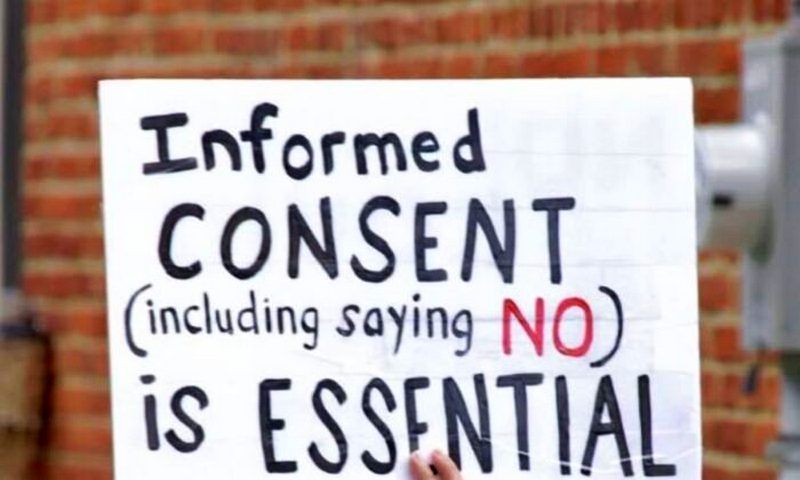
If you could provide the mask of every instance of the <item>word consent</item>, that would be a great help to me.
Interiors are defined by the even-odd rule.
[[[262,271],[270,258],[273,242],[272,224],[260,208],[244,207],[232,214],[222,229],[219,244],[221,264],[230,275],[241,280],[250,279]],[[513,284],[516,247],[516,212],[513,200],[504,201],[504,236],[502,240],[483,203],[477,199],[470,199],[465,222],[465,235],[460,273],[460,278],[465,281],[471,280],[479,231],[486,240],[503,282]],[[288,237],[287,276],[295,280],[299,275],[301,247],[305,246],[330,278],[335,280],[340,274],[340,254],[334,234],[334,216],[330,198],[326,197],[319,202],[319,222],[322,226],[322,234],[318,235],[312,229],[306,216],[296,204],[289,205],[287,211],[288,227],[284,233]],[[370,227],[369,221],[372,215],[383,210],[395,216],[401,216],[401,206],[393,197],[379,196],[368,201],[360,211],[358,227],[365,242],[383,257],[384,263],[378,267],[366,265],[356,254],[350,257],[349,265],[356,277],[362,281],[377,283],[390,279],[396,268],[396,253],[387,239]],[[449,279],[447,269],[430,266],[427,255],[439,246],[438,238],[430,233],[428,225],[432,217],[447,213],[447,202],[424,202],[416,204],[413,214],[414,267],[417,280],[421,282],[441,282]],[[159,260],[164,270],[170,277],[182,280],[194,278],[202,272],[204,267],[200,260],[179,265],[172,256],[172,248],[178,224],[185,219],[204,220],[206,209],[197,203],[183,203],[169,211],[163,221],[158,246]],[[568,198],[535,199],[532,203],[533,210],[547,212],[547,217],[551,282],[561,283],[561,258],[559,242],[559,212],[574,208],[574,199]],[[233,238],[246,223],[255,223],[260,238],[253,260],[245,264],[237,264],[234,258]]]

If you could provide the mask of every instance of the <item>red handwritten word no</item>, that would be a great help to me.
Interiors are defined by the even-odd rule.
[[[578,297],[570,297],[559,302],[554,315],[552,336],[555,348],[563,355],[573,357],[582,357],[588,353],[594,340],[594,320],[591,308],[586,301]],[[540,357],[544,354],[545,332],[545,300],[537,297],[535,304],[535,317],[532,326],[530,321],[525,317],[516,303],[510,299],[505,299],[503,303],[503,310],[502,337],[503,351],[507,356],[512,354],[511,330],[513,318],[518,322],[533,344],[536,352]],[[571,309],[578,309],[582,311],[583,327],[583,337],[581,343],[576,346],[567,346],[563,339],[561,329],[565,313]]]

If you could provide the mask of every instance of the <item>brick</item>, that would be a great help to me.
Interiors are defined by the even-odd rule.
[[[70,138],[93,139],[97,137],[98,129],[97,117],[95,112],[87,113],[75,112],[77,113],[66,112],[62,113],[53,113],[44,118],[30,119],[26,122],[25,129],[25,139],[29,141],[44,140],[50,140],[60,138]]]
[[[359,45],[366,46],[373,45],[382,48],[392,50],[405,46],[409,46],[433,41],[435,33],[434,26],[426,18],[415,15],[404,15],[400,14],[364,21],[357,26],[355,34]]]
[[[519,58],[515,55],[510,55],[499,52],[490,54],[484,59],[484,76],[491,78],[499,78],[516,77],[519,73]]]
[[[680,44],[677,49],[678,62],[676,74],[684,75],[715,75],[738,74],[741,68],[741,38],[723,38],[721,39],[688,41]]]
[[[301,67],[303,73],[301,76],[309,78],[326,79],[332,79],[341,78],[345,76],[344,70],[342,66],[337,64],[327,64],[321,63],[319,64],[313,64],[305,65]]]
[[[316,46],[319,50],[328,51],[339,51],[344,49],[347,44],[349,34],[349,30],[344,20],[333,20],[320,23],[316,28],[316,33],[317,41]]]
[[[597,73],[602,76],[610,76],[612,77],[623,76],[629,73],[632,53],[632,49],[629,45],[602,46],[597,52]]]
[[[24,255],[29,258],[59,258],[76,260],[80,258],[86,258],[103,259],[103,239],[101,234],[88,232],[67,234],[54,232],[49,233],[35,232],[25,232],[22,246]]]
[[[532,9],[529,17],[530,31],[530,35],[535,38],[545,38],[550,39],[556,36],[559,22],[558,13],[559,5],[546,4],[544,5],[539,5]],[[603,9],[605,4],[601,4]]]
[[[490,13],[489,22],[490,36],[498,38],[511,39],[520,38],[526,36],[530,28],[530,23],[529,8],[525,7],[515,7],[513,8],[506,8],[499,10],[495,10]]]
[[[660,30],[666,27],[669,23],[671,19],[671,0],[647,0],[639,3],[641,6],[639,13],[641,16],[641,28],[647,30]]]
[[[30,79],[26,82],[25,93],[25,101],[29,104],[43,104],[47,103],[52,99],[55,86],[51,78],[45,76],[44,78]]]
[[[88,298],[103,299],[105,294],[105,282],[100,273],[91,274],[83,272],[59,271],[47,273],[33,273],[27,272],[23,274],[22,285],[24,293],[35,297],[40,296],[56,299],[75,298],[81,297]]]
[[[641,30],[643,27],[643,4],[640,2],[616,2],[616,22],[617,30],[621,33],[626,33],[632,31]]]
[[[282,32],[283,44],[290,50],[310,50],[314,48],[316,40],[314,34],[313,27],[305,24],[301,24],[288,27]]]
[[[759,408],[773,412],[779,412],[780,406],[781,391],[782,385],[781,378],[777,375],[772,375],[764,374],[760,379],[757,392],[755,393],[756,399],[755,405]]]
[[[68,195],[28,196],[24,199],[23,206],[23,213],[27,218],[52,219],[93,219],[99,217],[100,209],[100,197],[96,195]]]
[[[675,70],[671,68],[668,62],[669,54],[668,47],[662,44],[636,44],[631,47],[632,74],[640,76],[666,76],[674,73]]]
[[[59,19],[73,20],[81,18],[88,15],[92,10],[92,2],[89,0],[72,0],[68,1],[64,1],[58,2],[58,8],[57,15]]]
[[[768,22],[776,19],[776,13],[778,8],[775,4],[783,2],[783,0],[751,0],[750,5],[750,9],[753,20],[757,22]]]
[[[521,74],[529,77],[565,77],[586,76],[594,74],[597,54],[592,50],[585,47],[573,50],[563,51],[555,53],[545,51],[537,52],[532,52],[523,56],[521,60]]]
[[[93,10],[97,13],[104,16],[113,16],[122,17],[134,14],[143,8],[143,0],[95,0]]]
[[[724,262],[730,264],[737,264],[741,255],[737,250],[729,249],[714,249],[712,250],[704,249],[699,252],[699,263],[716,262]]]
[[[103,342],[103,348],[89,350],[72,347],[67,348],[56,346],[53,353],[53,371],[57,376],[61,376],[70,374],[83,375],[92,375],[100,377],[107,377],[109,373],[108,353],[104,346],[106,342]]]
[[[732,407],[741,406],[747,403],[747,398],[742,393],[742,388],[744,380],[744,377],[735,373],[729,373],[721,377],[721,400],[720,404],[723,406]]]
[[[306,72],[303,66],[295,62],[289,62],[278,66],[272,70],[272,76],[275,78],[302,78],[306,76]]]
[[[300,23],[288,26],[280,32],[282,46],[291,51],[316,50],[340,50],[344,49],[347,41],[348,30],[343,21],[328,21],[320,24],[312,24]]]
[[[587,3],[571,3],[567,5],[566,20],[568,24],[567,31],[571,31],[576,33],[597,34],[602,34],[606,32],[610,26],[608,17],[601,18],[601,9],[606,8],[601,2],[589,2]]]
[[[777,439],[779,431],[778,427],[776,423],[758,423],[748,427],[748,433],[745,453],[754,456],[762,457],[766,455],[768,446]]]
[[[448,57],[442,61],[442,67],[441,76],[445,78],[468,78],[476,76],[479,67],[477,58],[472,54],[462,54]]]
[[[436,58],[409,58],[399,57],[387,59],[379,63],[374,70],[375,76],[382,78],[433,78],[438,77],[441,70],[441,61]]]
[[[253,29],[247,30],[228,29],[215,32],[213,37],[214,47],[217,52],[222,53],[252,55],[266,55],[273,54],[278,51],[279,37],[278,32],[272,29]]]
[[[728,86],[730,87],[710,88],[695,88],[695,113],[697,122],[702,123],[715,123],[732,122],[740,119],[740,92],[738,86]]]
[[[207,28],[200,25],[180,25],[160,28],[156,30],[153,41],[156,54],[178,54],[199,53],[203,51],[205,47],[205,40]]]
[[[708,311],[715,311],[734,310],[738,308],[740,304],[740,294],[741,286],[738,279],[722,273],[703,274],[701,273],[699,281],[699,298],[701,309]]]
[[[584,33],[593,32],[597,32],[597,11],[591,4],[581,3],[568,3],[563,6],[563,20],[561,24],[563,27],[563,34],[566,36],[578,35]]]
[[[436,26],[439,41],[445,43],[472,43],[480,41],[486,38],[488,29],[486,20],[484,14],[478,11],[459,11],[459,12],[437,19]]]
[[[612,2],[601,2],[597,7],[596,18],[597,20],[596,33],[606,33],[613,31],[615,19],[614,6]]]
[[[231,13],[238,13],[251,10],[252,8],[252,0],[212,0],[210,3],[210,9],[212,12]]]
[[[710,418],[704,421],[704,432],[708,433],[705,439],[706,448],[716,449],[723,452],[756,457],[764,455],[769,444],[777,438],[778,430],[776,422],[750,421],[742,419],[725,418]]]
[[[53,388],[51,401],[53,409],[63,415],[85,415],[106,416],[110,414],[110,393],[107,391],[65,387],[60,385]]]
[[[107,328],[106,313],[104,308],[97,308],[85,307],[87,308],[66,311],[60,310],[56,312],[47,312],[41,313],[38,320],[42,323],[47,332],[60,334],[76,334],[93,337],[104,338],[107,333]]]
[[[553,55],[548,52],[539,51],[526,54],[521,58],[520,65],[521,75],[528,77],[543,77],[552,76],[553,68]]]
[[[709,391],[708,406],[733,408],[744,411],[768,411],[777,412],[780,396],[780,378],[773,373],[767,373],[762,370],[757,382],[755,391],[749,393],[744,391],[744,386],[746,379],[745,373],[730,372],[725,374],[715,374],[712,379],[707,379],[704,372],[704,381],[709,380]],[[747,365],[748,371],[753,365]]]
[[[745,359],[743,350],[742,351],[740,330],[735,326],[719,326],[713,330],[713,357],[723,361],[737,361]]]
[[[716,424],[706,417],[704,417],[701,422],[702,440],[702,448],[705,450],[710,450],[715,447],[716,439]]]
[[[701,322],[700,325],[700,353],[702,358],[713,358],[714,352],[714,326]]]
[[[33,24],[41,24],[53,22],[58,18],[58,6],[56,0],[33,0],[27,2],[27,7],[26,16],[27,20]]]
[[[746,19],[747,7],[747,0],[727,0],[722,7],[726,13],[726,20],[730,22],[734,22],[738,23],[743,21]]]
[[[54,91],[61,99],[85,97],[93,97],[97,92],[99,81],[103,78],[102,74],[95,72],[89,72],[81,70],[80,71],[62,75],[56,81],[52,82]]]
[[[718,26],[722,23],[723,19],[718,15],[719,9],[715,8],[714,3],[715,0],[675,0],[675,25],[681,28],[698,28]]]
[[[158,15],[171,15],[186,12],[209,11],[212,0],[142,0],[142,10],[148,13]]]
[[[718,406],[722,403],[720,379],[720,375],[707,371],[701,371],[701,397],[703,406],[712,407]]]
[[[560,52],[553,57],[552,66],[552,76],[565,77],[588,76],[594,74],[595,52],[587,48],[581,48],[575,50]]]
[[[105,466],[84,464],[79,465],[62,463],[57,461],[43,466],[42,470],[47,477],[45,478],[60,479],[83,480],[113,480],[113,472],[111,468],[110,457]]]
[[[98,452],[107,454],[111,452],[111,433],[109,427],[87,426],[78,421],[68,422],[57,421],[53,423],[49,433],[49,440],[54,447],[64,451],[77,453]]]
[[[280,12],[301,10],[307,7],[311,0],[253,0],[253,8],[257,11],[271,11]]]
[[[790,13],[789,2],[780,1],[776,1],[772,12],[774,21],[779,24],[784,23],[789,20]]]
[[[747,424],[741,421],[724,418],[718,419],[708,420],[711,424],[712,432],[710,447],[725,452],[744,454],[747,450]]]
[[[68,57],[80,58],[97,57],[126,54],[142,54],[147,52],[150,39],[147,30],[134,30],[122,29],[113,31],[95,30],[86,31],[61,39],[59,43],[59,54]]]
[[[61,49],[61,44],[57,38],[49,37],[29,42],[26,51],[28,62],[36,64],[48,62],[59,57]]]
[[[66,155],[56,155],[49,156],[38,156],[29,158],[25,160],[23,166],[25,180],[58,179],[85,179],[98,178],[100,173],[100,161],[97,155],[82,156]]]
[[[717,465],[705,465],[703,469],[703,480],[777,480],[778,476],[775,467],[767,466],[751,466],[729,465],[725,466]]]

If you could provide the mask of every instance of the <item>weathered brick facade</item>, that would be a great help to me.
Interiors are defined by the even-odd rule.
[[[771,33],[785,22],[788,0],[403,0],[27,0],[23,206],[24,288],[53,336],[51,417],[48,422],[48,451],[38,478],[69,479],[103,479],[111,477],[111,442],[109,412],[96,90],[98,79],[128,77],[241,77],[245,78],[622,76],[687,75],[695,78],[698,122],[731,122],[739,113],[741,40]],[[741,383],[752,358],[739,350],[738,257],[724,251],[703,254],[700,269],[706,479],[755,480],[775,478],[775,469],[763,459],[765,445],[776,435],[779,388],[777,368],[767,365],[758,391],[750,396],[741,394]]]

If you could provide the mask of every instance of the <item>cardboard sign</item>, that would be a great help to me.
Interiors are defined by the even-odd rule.
[[[116,479],[324,478],[408,478],[408,453],[441,448],[462,466],[465,478],[552,479],[585,476],[604,479],[659,477],[700,479],[700,425],[691,87],[687,80],[475,81],[109,81],[101,84],[102,150]]]

